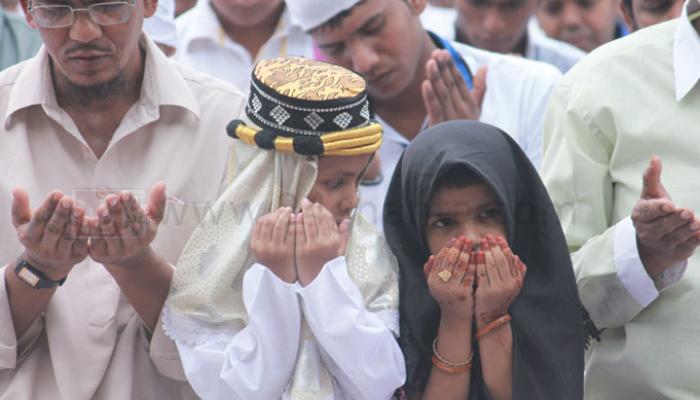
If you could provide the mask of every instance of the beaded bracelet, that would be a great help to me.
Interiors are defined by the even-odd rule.
[[[446,360],[438,353],[436,344],[437,342],[437,337],[433,343],[433,349],[432,364],[437,368],[445,372],[452,373],[462,373],[467,371],[471,369],[473,356],[473,351],[470,356],[465,362],[459,363],[452,363]]]
[[[505,315],[493,321],[484,327],[480,329],[476,332],[476,338],[479,339],[484,336],[501,326],[511,321],[511,314],[505,314]]]

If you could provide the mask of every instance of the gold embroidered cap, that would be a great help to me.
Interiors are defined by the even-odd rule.
[[[361,76],[339,66],[299,57],[289,57],[258,61],[253,71],[249,98],[246,108],[247,117],[260,128],[249,127],[241,120],[231,121],[227,127],[228,135],[264,149],[310,155],[357,155],[374,153],[382,143],[382,127],[374,121],[368,98],[366,82]]]

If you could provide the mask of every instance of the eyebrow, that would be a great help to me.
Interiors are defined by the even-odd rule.
[[[362,24],[359,28],[352,32],[351,36],[354,36],[363,31],[368,29],[372,25],[378,21],[384,16],[380,13],[377,13]],[[318,44],[319,49],[326,49],[336,47],[342,45],[342,41],[337,41],[339,42],[335,42],[324,44]]]

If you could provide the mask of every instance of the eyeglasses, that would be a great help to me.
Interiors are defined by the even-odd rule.
[[[135,0],[130,2],[124,1],[109,2],[92,4],[85,8],[75,8],[69,5],[36,5],[30,4],[28,11],[33,15],[34,19],[39,26],[43,28],[62,28],[71,26],[75,20],[75,13],[81,11],[87,12],[91,20],[98,25],[105,26],[120,24],[128,21],[131,14],[131,9],[135,4]]]

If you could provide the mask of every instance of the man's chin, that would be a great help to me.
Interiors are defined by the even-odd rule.
[[[78,102],[85,105],[95,101],[102,101],[125,92],[128,88],[129,84],[124,71],[120,71],[116,76],[106,77],[95,75],[91,75],[85,76],[83,75],[67,77],[67,81],[65,87],[65,94],[71,97]]]

